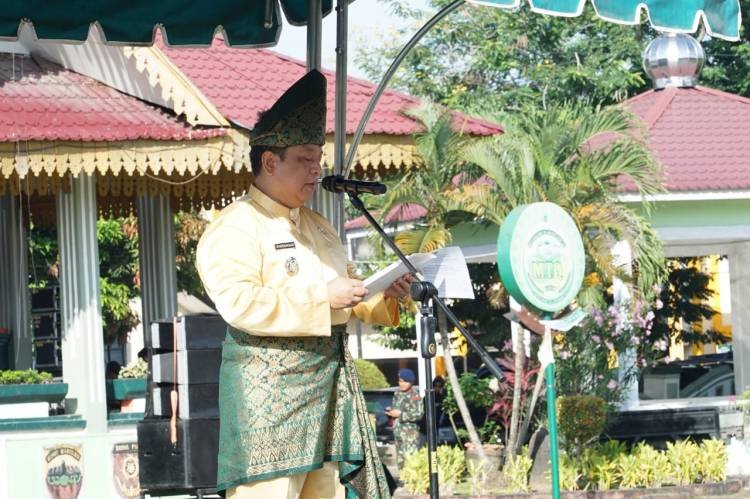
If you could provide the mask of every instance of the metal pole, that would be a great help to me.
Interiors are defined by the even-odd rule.
[[[320,69],[321,65],[321,42],[322,20],[322,0],[308,0],[307,44],[307,70]]]
[[[401,50],[392,63],[384,75],[382,80],[371,98],[354,135],[350,146],[348,152],[342,175],[346,177],[352,167],[358,146],[364,133],[365,128],[370,118],[379,99],[398,68],[408,54],[413,48],[430,29],[442,19],[457,8],[465,3],[465,0],[454,0],[433,16],[407,43]]]
[[[335,117],[334,140],[334,174],[340,174],[343,170],[346,151],[346,101],[348,70],[347,63],[348,52],[347,48],[348,26],[348,0],[337,0],[336,12],[337,16],[336,39],[336,70],[335,93]],[[331,222],[344,241],[343,195],[331,195],[334,202],[332,210],[332,218]]]
[[[437,324],[431,299],[437,297],[437,290],[432,283],[423,282],[410,289],[412,299],[421,303],[415,326],[420,348],[419,349],[423,360],[424,384],[426,388],[424,403],[427,438],[429,489],[430,499],[439,499],[439,483],[437,457],[437,435],[434,386],[433,385],[432,360],[436,354],[437,350],[435,339],[435,333]]]
[[[427,430],[428,450],[428,468],[430,483],[430,497],[433,499],[439,499],[439,483],[437,459],[437,438],[435,404],[435,396],[433,382],[433,375],[431,365],[432,361],[432,357],[424,357],[423,360],[426,380],[425,401],[425,409]]]
[[[547,406],[549,433],[552,491],[552,495],[553,499],[560,499],[559,465],[558,442],[557,430],[555,380],[555,372],[554,361],[547,365],[545,371],[547,394]],[[545,331],[545,335],[551,335],[551,330],[547,327]],[[550,320],[552,316],[546,315],[544,320]]]

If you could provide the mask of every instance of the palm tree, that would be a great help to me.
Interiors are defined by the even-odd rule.
[[[592,108],[579,104],[566,104],[543,109],[528,109],[523,113],[507,116],[502,121],[505,134],[469,144],[464,150],[465,160],[477,165],[491,181],[468,183],[450,195],[454,200],[462,202],[465,210],[484,220],[499,226],[511,210],[522,204],[544,201],[555,202],[570,213],[581,231],[587,255],[587,277],[578,301],[586,304],[596,301],[601,295],[602,285],[611,283],[614,276],[629,281],[625,269],[614,267],[611,251],[614,242],[624,240],[629,243],[636,268],[635,279],[636,290],[647,296],[663,280],[665,269],[662,246],[652,227],[642,215],[618,200],[619,189],[629,183],[644,199],[642,205],[648,214],[649,204],[644,197],[662,191],[662,169],[647,147],[632,116],[622,107]]]
[[[428,105],[405,113],[415,119],[423,130],[414,134],[419,161],[417,167],[410,170],[390,188],[377,207],[382,221],[393,209],[405,204],[413,204],[421,206],[426,212],[422,219],[414,229],[398,233],[395,237],[395,241],[401,250],[408,254],[416,252],[429,252],[445,246],[450,243],[451,237],[447,215],[460,209],[460,202],[451,197],[446,196],[445,192],[458,188],[458,175],[466,164],[460,155],[468,139],[460,132],[453,129],[453,113],[433,105]]]
[[[466,184],[459,190],[450,193],[452,199],[463,202],[464,209],[481,219],[500,226],[511,209],[523,204],[544,201],[557,203],[571,214],[581,232],[587,256],[587,277],[577,299],[582,305],[601,301],[604,285],[611,283],[615,277],[628,281],[628,272],[614,265],[611,249],[615,242],[624,240],[629,243],[636,268],[635,289],[645,296],[652,293],[655,284],[661,283],[665,273],[664,255],[661,244],[647,220],[638,213],[618,201],[619,188],[627,181],[642,195],[647,212],[649,207],[644,198],[663,189],[661,168],[638,133],[638,129],[631,115],[621,107],[590,108],[580,104],[564,104],[545,109],[529,109],[517,115],[506,116],[498,121],[504,125],[505,134],[469,144],[464,150],[466,160],[480,167],[484,174],[481,181]],[[533,409],[530,405],[520,435],[518,431],[521,415],[519,386],[514,390],[513,414],[507,452],[512,456],[522,439]],[[523,347],[518,341],[513,345],[517,380],[523,375]],[[541,389],[542,374],[537,379],[535,394]]]
[[[393,238],[400,250],[406,254],[434,251],[449,244],[451,239],[449,214],[461,211],[461,201],[445,194],[460,187],[461,174],[467,164],[460,156],[468,140],[460,131],[454,130],[452,113],[444,108],[428,105],[405,113],[417,121],[423,130],[413,135],[420,160],[418,167],[409,171],[403,178],[390,187],[388,193],[376,207],[383,223],[390,212],[403,204],[415,204],[424,208],[425,214],[415,228],[397,233]],[[449,381],[472,444],[476,447],[482,460],[486,459],[475,427],[460,387],[450,351],[450,343],[447,324],[444,316],[440,313],[439,320],[440,335]]]

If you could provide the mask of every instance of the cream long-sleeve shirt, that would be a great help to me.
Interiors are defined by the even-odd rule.
[[[232,326],[250,334],[268,336],[329,336],[332,325],[345,324],[353,313],[363,321],[396,326],[399,320],[396,300],[378,294],[352,308],[332,310],[328,298],[327,283],[336,277],[347,276],[347,255],[335,231],[322,216],[304,207],[291,209],[273,200],[252,185],[248,193],[223,210],[204,232],[197,249],[197,268],[206,290],[223,318]]]

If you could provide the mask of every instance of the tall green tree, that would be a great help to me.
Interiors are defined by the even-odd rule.
[[[588,4],[582,16],[575,18],[561,18],[533,13],[523,1],[521,9],[510,11],[482,6],[466,5],[453,12],[434,27],[407,58],[393,81],[395,87],[444,105],[482,115],[492,110],[517,109],[525,103],[559,102],[565,100],[582,100],[606,104],[621,101],[647,88],[648,84],[641,67],[641,52],[651,35],[647,26],[623,26],[599,20]],[[398,41],[402,37],[389,37],[380,44],[367,43],[357,54],[356,61],[371,79],[378,81],[401,47]],[[381,0],[396,14],[415,25],[425,22],[428,13],[410,6],[408,0]],[[429,4],[431,13],[448,3],[448,0],[431,0]],[[401,29],[401,35],[413,32],[413,27]]]
[[[101,218],[97,220],[97,237],[99,254],[100,292],[104,340],[107,344],[116,341],[123,342],[127,340],[127,335],[137,323],[137,318],[129,306],[129,301],[139,294],[138,261],[138,242],[136,221],[133,216],[123,218]],[[40,226],[32,225],[29,234],[30,257],[29,262],[30,288],[35,289],[59,285],[59,251],[56,228],[51,226]]]
[[[578,100],[604,105],[619,102],[650,88],[650,83],[642,68],[642,50],[658,34],[647,25],[623,26],[598,19],[588,1],[582,17],[564,18],[532,13],[524,0],[520,9],[511,11],[480,6],[466,5],[453,12],[434,27],[406,59],[391,85],[413,94],[458,109],[481,115],[491,111],[519,109],[523,105]],[[744,96],[750,95],[750,0],[739,0],[743,18],[740,43],[708,38],[701,31],[696,35],[705,49],[707,63],[701,78],[702,84]],[[356,61],[371,80],[378,81],[401,47],[402,40],[450,0],[429,0],[427,9],[414,8],[409,0],[380,0],[384,5],[408,23],[397,36],[390,36],[379,43],[368,42],[356,53]]]
[[[739,0],[742,15],[741,38],[740,42],[729,42],[718,39],[704,38],[703,45],[706,54],[706,66],[703,70],[701,77],[702,84],[715,88],[747,97],[750,97],[750,37],[750,0]]]

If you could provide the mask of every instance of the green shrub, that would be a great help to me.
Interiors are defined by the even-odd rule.
[[[438,446],[437,452],[438,474],[442,490],[444,489],[447,494],[452,493],[456,485],[460,482],[466,471],[466,462],[464,450],[459,447],[454,447],[446,445]]]
[[[120,379],[135,379],[146,378],[148,373],[148,366],[146,361],[140,358],[120,370],[118,377]]]
[[[616,475],[620,488],[634,488],[641,487],[643,483],[638,455],[632,454],[621,454],[616,461]]]
[[[511,455],[506,462],[503,471],[507,486],[511,492],[529,492],[529,476],[533,463],[532,459],[527,454],[527,448],[520,455]]]
[[[640,479],[635,486],[639,487],[654,488],[660,487],[669,481],[671,469],[668,458],[665,453],[657,450],[645,443],[642,442],[635,445],[632,450],[632,455],[636,457],[637,464],[637,468]]]
[[[420,494],[425,494],[429,486],[429,471],[427,459],[427,450],[423,447],[422,449],[409,453],[404,456],[404,460],[403,467],[400,474],[400,479],[408,492],[415,495]]]
[[[700,473],[703,482],[719,482],[725,480],[726,476],[727,453],[725,445],[723,441],[715,439],[708,439],[701,442],[700,447]]]
[[[582,473],[589,486],[594,486],[600,490],[609,490],[613,488],[619,479],[617,463],[618,458],[627,451],[627,447],[625,443],[614,440],[610,440],[602,444],[598,444],[585,449],[582,455]]]
[[[354,362],[362,389],[366,390],[371,389],[382,389],[390,386],[384,375],[380,370],[373,362],[363,359],[354,359]]]
[[[701,453],[701,449],[696,443],[689,439],[675,442],[667,442],[666,456],[670,466],[670,476],[673,482],[679,485],[688,485],[698,481],[700,472]]]
[[[598,438],[602,431],[606,422],[607,408],[606,402],[602,398],[586,395],[574,395],[557,398],[557,407],[559,428],[565,449],[571,455],[575,456],[580,454],[584,446],[591,441]]]
[[[475,460],[471,460],[467,462],[468,486],[469,486],[468,495],[484,495],[486,491],[485,487],[487,480],[487,466],[480,462]]]
[[[560,466],[559,470],[560,488],[565,491],[575,491],[580,489],[580,483],[582,476],[581,467],[577,461],[563,452],[560,456]]]
[[[52,382],[53,377],[50,373],[44,372],[40,372],[30,369],[28,370],[10,370],[0,371],[0,385],[5,384],[43,384]]]
[[[465,473],[466,469],[465,453],[461,448],[442,445],[437,448],[437,456],[438,474],[441,492],[450,495]],[[400,478],[408,492],[415,495],[427,493],[429,485],[429,472],[426,447],[404,456],[404,463]]]
[[[589,483],[595,485],[598,490],[609,490],[614,487],[618,479],[617,468],[617,461],[604,453],[599,449],[588,449],[584,453],[583,468],[584,476]]]

